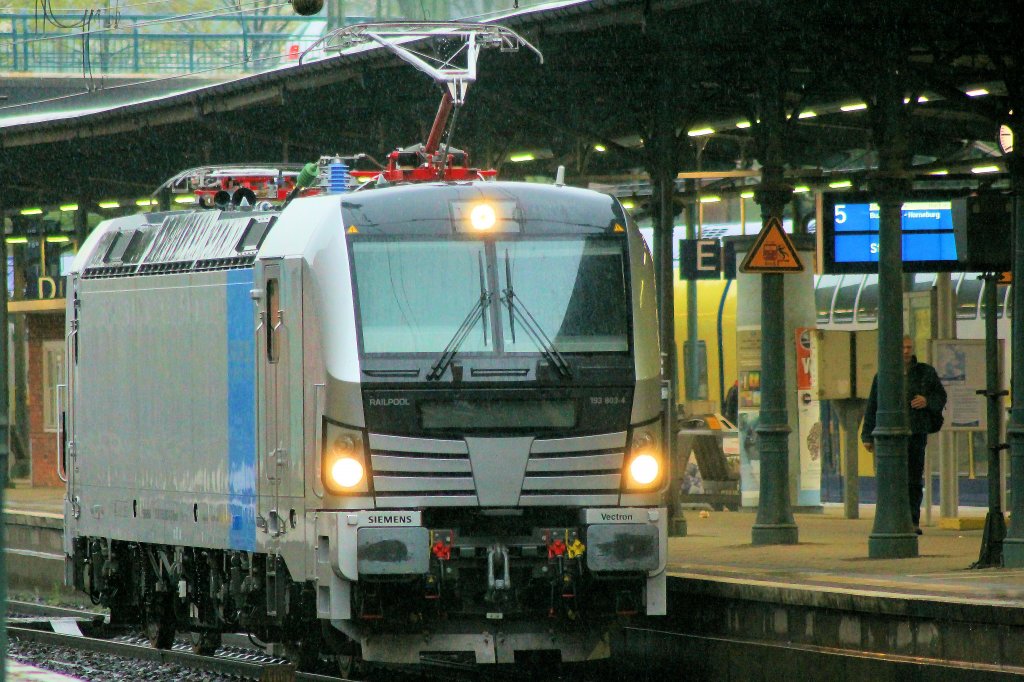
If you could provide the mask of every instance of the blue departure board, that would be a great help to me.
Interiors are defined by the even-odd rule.
[[[861,195],[826,194],[823,198],[824,273],[876,273],[879,254],[879,206]],[[956,247],[951,200],[906,201],[902,206],[902,255],[905,272],[926,272],[953,271],[961,269]]]

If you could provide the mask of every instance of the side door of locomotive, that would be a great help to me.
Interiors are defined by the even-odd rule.
[[[281,538],[296,527],[296,517],[300,511],[294,509],[293,499],[303,495],[302,411],[302,317],[301,260],[272,259],[263,262],[260,286],[259,322],[257,326],[259,412],[260,416],[259,440],[258,527],[267,534],[271,546],[277,546]]]

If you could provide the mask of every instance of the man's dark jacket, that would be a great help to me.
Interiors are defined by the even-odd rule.
[[[947,399],[946,392],[940,381],[934,368],[928,364],[918,362],[916,356],[912,356],[911,362],[906,375],[906,403],[909,414],[909,426],[912,434],[926,434],[932,431],[930,412],[941,415]],[[861,438],[865,443],[873,440],[871,435],[875,427],[877,407],[877,373],[872,384],[864,416]],[[916,394],[926,397],[927,405],[925,409],[910,409],[910,402]]]

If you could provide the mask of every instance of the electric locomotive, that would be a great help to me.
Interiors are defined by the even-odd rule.
[[[386,170],[350,172],[340,158],[326,157],[290,175],[284,208],[252,200],[253,188],[219,189],[212,209],[147,213],[105,221],[86,239],[68,273],[66,382],[60,389],[60,474],[66,479],[65,524],[66,581],[110,609],[113,624],[142,624],[155,646],[170,647],[177,631],[189,632],[196,652],[213,652],[224,632],[245,631],[308,667],[327,654],[349,667],[360,660],[401,665],[436,660],[502,664],[546,653],[568,663],[606,657],[613,628],[631,614],[665,614],[668,463],[662,451],[663,416],[653,261],[633,221],[614,197],[579,188],[500,181],[470,166],[464,152],[438,144],[453,99],[447,91],[427,144],[393,152]]]
[[[404,185],[297,199],[281,212],[238,209],[152,213],[106,221],[88,238],[68,274],[68,383],[63,407],[68,581],[111,609],[113,622],[143,621],[155,644],[168,646],[176,629],[192,631],[197,651],[215,649],[222,631],[245,630],[300,657],[319,650],[391,663],[416,663],[434,652],[459,653],[476,662],[512,662],[518,652],[554,651],[566,662],[608,655],[608,626],[621,615],[665,613],[666,463],[661,455],[660,374],[652,262],[637,230],[616,199],[584,189],[478,181]]]

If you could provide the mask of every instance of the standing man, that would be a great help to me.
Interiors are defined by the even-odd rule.
[[[921,535],[920,520],[921,504],[923,497],[923,476],[928,433],[938,432],[943,422],[942,411],[948,398],[933,366],[918,361],[913,352],[913,341],[910,336],[905,336],[902,343],[907,403],[909,408],[909,420],[910,434],[907,440],[907,455],[910,510],[916,534]],[[872,433],[875,427],[877,407],[877,373],[872,384],[865,411],[861,438],[869,452],[874,452]]]

